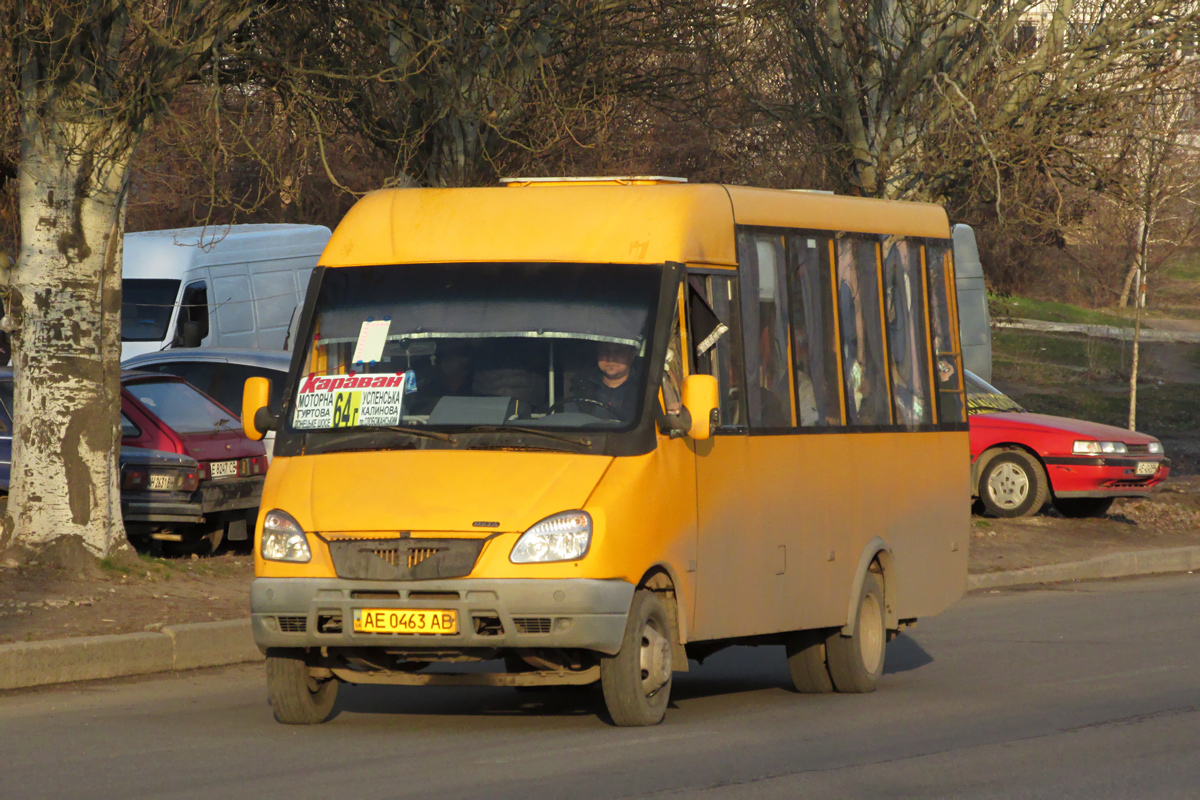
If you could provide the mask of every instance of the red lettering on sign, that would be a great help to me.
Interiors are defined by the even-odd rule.
[[[309,373],[301,389],[301,393],[311,392],[315,390],[315,386],[317,382],[317,378],[315,373]]]

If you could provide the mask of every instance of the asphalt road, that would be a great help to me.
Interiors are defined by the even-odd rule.
[[[1200,579],[1198,575],[974,595],[889,645],[887,674],[878,693],[861,696],[800,696],[786,690],[786,669],[781,648],[729,649],[678,678],[665,724],[651,729],[615,729],[598,718],[599,692],[343,687],[336,718],[321,727],[278,726],[267,707],[261,665],[0,696],[0,796],[7,798],[397,798],[402,797],[605,798],[649,795],[716,798],[818,797],[1200,798]]]

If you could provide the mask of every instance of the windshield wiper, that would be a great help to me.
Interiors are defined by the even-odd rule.
[[[591,439],[586,437],[574,437],[537,428],[502,425],[480,425],[471,427],[468,433],[483,432],[511,432],[533,434],[559,441],[586,446],[591,446]]]
[[[436,439],[441,441],[454,442],[452,435],[446,433],[403,426],[379,426],[365,429],[370,430],[384,430],[406,434],[424,438]]]

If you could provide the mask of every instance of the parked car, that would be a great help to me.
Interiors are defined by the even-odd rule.
[[[236,415],[210,397],[177,376],[131,371],[122,374],[122,408],[121,421],[124,445],[149,448],[187,455],[195,459],[199,466],[199,498],[204,518],[200,531],[184,532],[184,541],[205,537],[214,550],[225,539],[239,541],[248,539],[256,516],[267,466],[265,450],[261,442],[250,441],[244,434]]]
[[[205,520],[198,492],[200,472],[198,461],[186,455],[131,447],[122,447],[119,456],[121,507],[127,533],[134,540],[157,533],[173,533],[177,528],[200,525]],[[11,370],[0,370],[0,493],[7,494],[9,488],[12,444],[12,427],[13,387]]]
[[[292,353],[282,350],[266,350],[200,347],[196,348],[176,348],[136,356],[123,362],[123,368],[179,376],[240,416],[243,388],[246,380],[251,377],[265,377],[270,381],[272,402],[277,403],[290,366]],[[269,459],[273,454],[274,432],[269,431],[263,441]]]
[[[1037,513],[1049,499],[1064,517],[1103,516],[1117,497],[1144,497],[1170,474],[1170,460],[1165,457],[1162,443],[1153,436],[1112,426],[1075,419],[1032,413],[969,371],[964,371],[968,401],[973,492],[989,515],[999,517],[1019,517]]]

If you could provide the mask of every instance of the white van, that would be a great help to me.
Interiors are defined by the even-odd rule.
[[[954,258],[962,353],[964,367],[989,383],[992,379],[992,355],[990,317],[988,305],[986,283],[973,229],[965,224],[955,224],[952,229]]]
[[[216,346],[284,350],[291,316],[302,301],[311,272],[331,234],[325,226],[293,224],[248,224],[219,227],[171,229],[126,234],[124,242],[122,322],[122,361],[135,355],[175,347]]]

